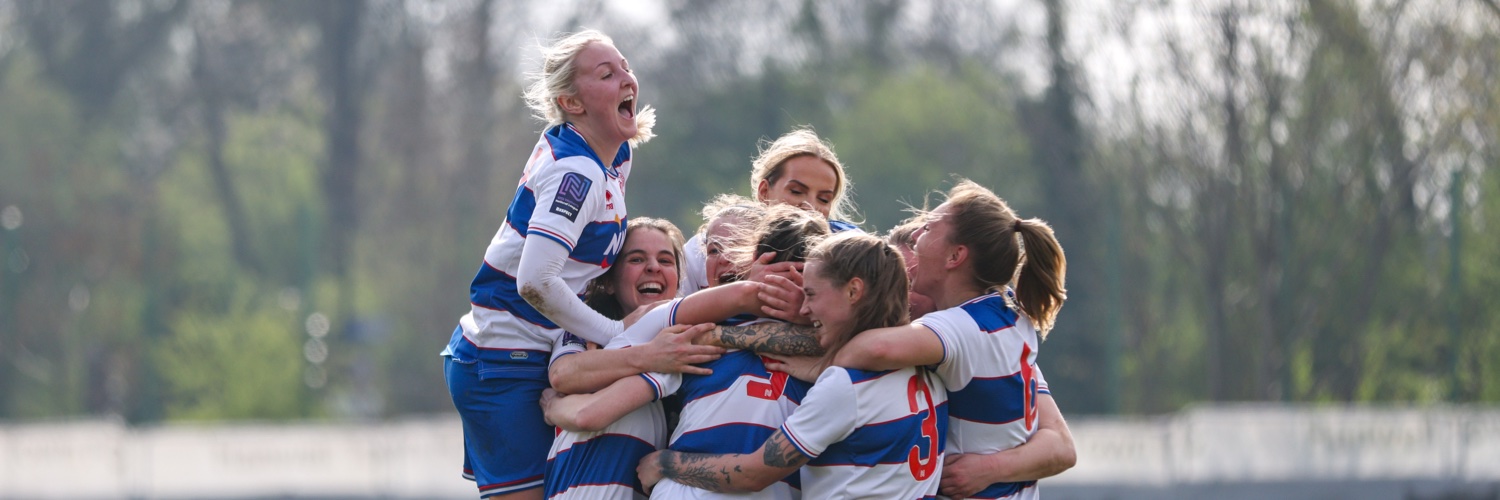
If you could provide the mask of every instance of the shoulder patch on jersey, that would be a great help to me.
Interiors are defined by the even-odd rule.
[[[575,221],[587,196],[592,181],[582,174],[575,172],[568,172],[562,179],[549,212],[565,217],[571,221]]]
[[[586,347],[587,345],[585,340],[569,332],[564,332],[561,343],[564,345],[575,345],[581,347]]]

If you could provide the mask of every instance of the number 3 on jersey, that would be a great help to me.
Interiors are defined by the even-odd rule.
[[[921,450],[922,446],[911,446],[908,455],[908,463],[913,477],[918,481],[928,479],[935,471],[940,459],[937,409],[934,407],[932,392],[924,377],[925,372],[920,371],[909,379],[908,394],[909,410],[914,414],[926,412],[921,422],[921,437],[926,440],[926,454]],[[919,401],[926,405],[919,407]],[[919,392],[922,397],[918,398]]]
[[[746,386],[747,396],[768,400],[776,400],[781,397],[790,375],[784,372],[770,371],[769,383],[765,382],[750,381]],[[774,362],[772,359],[762,356],[763,363]]]

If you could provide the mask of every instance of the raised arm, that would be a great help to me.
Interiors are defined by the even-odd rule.
[[[971,454],[950,455],[946,459],[941,478],[940,493],[953,498],[968,497],[993,484],[1037,480],[1053,476],[1069,469],[1076,463],[1076,454],[1070,431],[1054,399],[1049,394],[1037,394],[1038,429],[1028,441],[1019,446],[989,455]]]
[[[834,365],[867,370],[889,370],[915,366],[927,366],[937,364],[943,360],[944,346],[933,331],[917,323],[871,330],[856,335],[836,355]]]
[[[597,391],[610,385],[619,379],[646,372],[710,375],[712,370],[692,365],[715,360],[725,351],[721,347],[693,344],[714,328],[712,323],[690,326],[674,325],[660,331],[651,342],[624,349],[597,349],[560,356],[549,367],[549,376],[552,387],[565,394],[579,394]]]
[[[591,394],[561,395],[550,389],[546,390],[540,402],[547,422],[570,431],[581,432],[601,430],[632,411],[654,400],[657,396],[654,387],[642,376],[630,376],[619,380],[607,387]]]
[[[608,318],[590,308],[576,296],[560,275],[563,264],[568,257],[568,248],[553,239],[538,237],[529,239],[522,250],[517,279],[518,289],[522,298],[538,311],[560,327],[584,339],[603,345],[623,330],[623,323]]]
[[[735,493],[760,491],[795,472],[811,459],[794,447],[784,431],[778,429],[754,454],[710,454],[688,453],[666,450],[659,451],[643,457],[637,469],[643,485],[649,490],[664,477],[682,484],[710,491]]]

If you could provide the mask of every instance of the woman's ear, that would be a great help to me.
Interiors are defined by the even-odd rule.
[[[962,265],[967,260],[968,254],[968,250],[966,246],[962,245],[953,246],[945,263],[945,268],[950,269],[955,269]]]
[[[764,203],[769,199],[771,186],[767,179],[761,179],[757,187],[756,200]]]
[[[864,291],[864,284],[861,278],[856,277],[851,279],[845,288],[848,295],[850,304],[855,304],[862,298]]]
[[[585,113],[582,101],[575,95],[564,95],[557,97],[557,102],[559,106],[566,114],[575,115],[580,115]]]

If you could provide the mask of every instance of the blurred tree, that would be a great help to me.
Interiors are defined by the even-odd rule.
[[[1068,299],[1053,336],[1048,337],[1046,357],[1039,361],[1052,382],[1071,389],[1059,392],[1058,400],[1071,410],[1089,412],[1115,411],[1118,374],[1111,369],[1113,352],[1105,347],[1108,339],[1119,334],[1119,325],[1110,323],[1107,308],[1111,306],[1105,263],[1114,249],[1108,244],[1104,214],[1115,209],[1106,205],[1102,189],[1096,185],[1096,175],[1089,171],[1089,143],[1077,109],[1087,101],[1077,86],[1074,66],[1068,53],[1067,12],[1062,0],[1044,1],[1046,12],[1046,51],[1050,81],[1039,101],[1024,100],[1019,107],[1019,120],[1030,144],[1031,166],[1036,170],[1045,201],[1022,217],[1039,217],[1049,222],[1068,256],[1067,288]]]
[[[200,309],[178,315],[171,326],[173,335],[162,344],[154,347],[151,359],[166,379],[167,418],[196,420],[255,419],[284,419],[310,416],[301,394],[303,345],[298,331],[286,328],[287,321],[295,319],[295,312],[283,310],[270,301],[256,297],[254,284],[229,283],[226,292],[230,306],[227,311],[216,312]],[[309,346],[309,356],[324,355]]]
[[[1439,29],[1453,11],[1419,21],[1404,19],[1401,3],[1355,11],[1346,3],[1328,2],[1302,6],[1229,4],[1212,15],[1218,31],[1214,77],[1204,78],[1202,56],[1170,43],[1167,85],[1180,91],[1171,97],[1179,103],[1166,127],[1140,122],[1130,128],[1144,132],[1140,143],[1127,132],[1106,148],[1112,164],[1134,156],[1145,184],[1136,190],[1148,204],[1143,225],[1125,234],[1162,235],[1176,261],[1139,277],[1169,278],[1184,266],[1200,285],[1182,282],[1131,308],[1139,338],[1133,340],[1162,361],[1128,361],[1140,378],[1139,392],[1170,384],[1183,363],[1201,363],[1210,380],[1202,393],[1215,399],[1372,400],[1436,400],[1446,371],[1442,343],[1421,332],[1449,308],[1432,306],[1443,296],[1432,259],[1439,206],[1448,175],[1429,159],[1468,155],[1481,144],[1453,140],[1471,112],[1494,105],[1471,96],[1488,93],[1446,88],[1447,72],[1459,59],[1478,67],[1481,51],[1423,50],[1440,40],[1493,37],[1494,30]],[[1169,331],[1174,303],[1196,304],[1177,316],[1203,325],[1183,333]],[[1477,105],[1451,107],[1453,115],[1417,104],[1439,94]],[[1192,352],[1194,330],[1205,340],[1223,339],[1201,359],[1172,354]],[[1136,101],[1135,114],[1150,109]],[[1425,70],[1389,72],[1392,67]],[[1127,248],[1150,248],[1126,242]]]
[[[17,1],[18,24],[26,31],[28,44],[40,59],[46,75],[73,96],[78,105],[76,110],[90,120],[113,109],[113,102],[130,74],[149,67],[147,60],[159,56],[172,26],[178,22],[187,10],[187,3],[173,0],[142,2],[127,4],[81,0]]]
[[[360,131],[363,114],[362,100],[365,88],[357,62],[360,36],[367,4],[359,0],[332,0],[315,4],[314,13],[320,32],[320,81],[329,107],[325,119],[325,133],[327,137],[327,158],[321,184],[329,218],[326,245],[327,253],[324,261],[334,276],[343,281],[348,279],[352,257],[352,239],[359,226],[358,180],[361,168]],[[354,290],[344,285],[340,300],[345,300]],[[347,306],[339,308],[342,318],[352,311]]]
[[[507,63],[504,48],[522,33],[515,24],[525,19],[525,4],[483,1],[472,4],[424,4],[436,10],[396,16],[391,62],[370,87],[371,104],[367,118],[379,139],[369,142],[369,175],[360,190],[362,199],[381,201],[367,204],[355,252],[361,256],[355,274],[363,280],[374,279],[378,293],[356,293],[356,308],[369,331],[389,331],[387,335],[362,336],[357,351],[378,368],[369,375],[370,389],[380,392],[389,412],[433,412],[452,408],[447,392],[432,390],[442,386],[441,359],[437,356],[460,315],[467,311],[467,286],[480,262],[482,251],[501,221],[539,124],[527,119],[518,84]]]
[[[165,386],[163,417],[176,418],[290,417],[311,415],[317,408],[305,395],[302,366],[305,312],[301,302],[313,299],[319,287],[302,293],[288,279],[301,254],[301,242],[296,238],[259,238],[257,248],[272,262],[282,263],[277,276],[258,276],[247,272],[231,258],[230,246],[237,244],[222,217],[199,207],[215,204],[214,177],[206,149],[193,148],[161,183],[161,217],[169,223],[162,230],[160,248],[172,256],[172,264],[164,274],[169,318],[163,338],[151,347],[151,358]],[[227,122],[223,162],[243,194],[249,228],[259,234],[298,226],[301,211],[316,200],[322,144],[317,121],[294,113],[238,116]],[[276,371],[276,377],[249,376],[264,370]]]
[[[937,68],[915,68],[900,74],[884,75],[855,95],[849,108],[835,117],[832,138],[846,163],[869,231],[889,229],[910,215],[908,207],[922,208],[929,194],[950,187],[956,175],[987,185],[1024,213],[1037,210],[1046,202],[1037,190],[1039,176],[1035,169],[1029,168],[1028,146],[1012,108],[1014,91],[988,70],[972,66],[956,73]],[[941,200],[935,197],[927,208],[933,208]],[[920,94],[922,99],[908,98]]]
[[[145,257],[131,244],[140,220],[132,212],[131,187],[122,170],[99,170],[91,166],[110,163],[117,135],[89,131],[68,95],[44,77],[39,62],[28,54],[19,56],[0,84],[0,213],[0,246],[4,251],[0,269],[0,369],[0,417],[39,417],[95,411],[118,411],[119,393],[98,399],[100,407],[88,407],[90,361],[139,343],[139,324],[108,324],[101,315],[131,311],[131,297],[142,275],[130,265]],[[111,300],[105,291],[126,293],[122,301]],[[101,375],[124,376],[119,372]]]
[[[642,148],[642,163],[631,173],[631,212],[672,217],[686,233],[694,231],[701,222],[697,213],[702,204],[718,193],[731,192],[751,196],[750,161],[756,156],[759,141],[771,141],[797,126],[812,125],[822,137],[828,137],[828,110],[817,81],[800,74],[771,67],[761,74],[709,90],[660,102],[659,137]],[[843,151],[836,143],[836,151]]]
[[[625,12],[618,4],[399,0],[359,2],[0,1],[0,414],[0,419],[119,412],[131,419],[353,417],[449,410],[436,353],[452,328],[482,248],[499,224],[539,125],[520,103],[521,69],[533,67],[536,41],[586,25],[610,32],[641,75],[644,101],[660,108],[659,138],[642,148],[631,185],[631,213],[674,218],[691,233],[699,204],[719,192],[749,193],[748,167],[757,143],[805,123],[832,141],[847,164],[867,230],[882,231],[904,216],[901,209],[960,174],[990,186],[1023,214],[1051,221],[1068,252],[1070,299],[1041,362],[1066,412],[1162,412],[1201,400],[1379,401],[1496,400],[1497,314],[1485,291],[1497,287],[1496,242],[1483,236],[1494,221],[1499,117],[1500,16],[1490,0],[1419,9],[1400,0],[1083,4],[932,1],[665,1],[665,20]],[[307,334],[311,314],[322,313],[334,324],[320,344]]]

